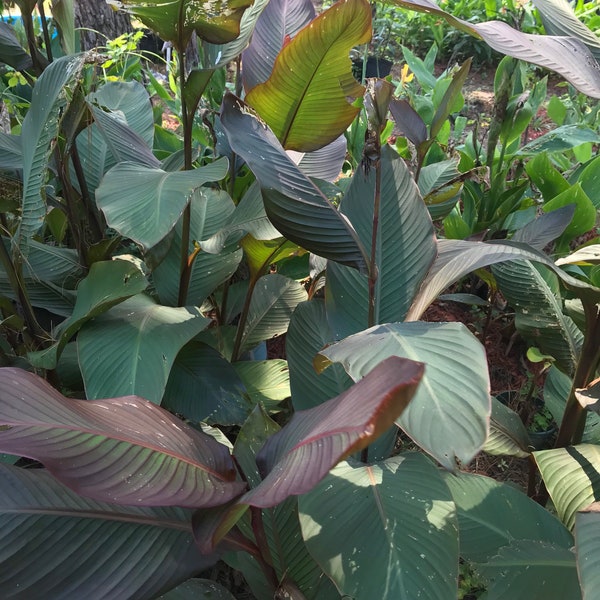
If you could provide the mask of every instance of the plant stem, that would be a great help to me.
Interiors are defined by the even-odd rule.
[[[184,141],[184,170],[192,170],[192,130],[193,116],[188,115],[188,111],[186,99],[184,91],[186,78],[185,57],[185,48],[178,49],[179,67],[179,79]],[[186,305],[191,273],[191,269],[188,269],[188,256],[190,240],[191,206],[189,202],[183,212],[182,221],[181,256],[180,269],[180,277],[178,299],[178,305],[182,306]]]
[[[43,348],[49,338],[49,336],[38,323],[36,318],[25,287],[19,274],[19,270],[12,261],[9,253],[4,244],[4,240],[0,237],[0,263],[6,273],[14,293],[21,307],[27,328],[32,336],[36,348]]]
[[[575,390],[584,387],[591,381],[600,359],[600,349],[597,344],[600,337],[600,315],[597,305],[591,301],[582,300],[586,319],[586,326],[584,339],[578,363],[557,438],[555,448],[563,448],[569,445],[579,443],[582,437],[587,413],[575,396]]]
[[[377,157],[375,161],[375,179],[374,202],[371,245],[368,286],[369,296],[368,321],[368,328],[373,327],[376,323],[376,285],[378,277],[377,261],[378,235],[381,199],[381,150],[378,133],[376,135],[377,153]]]
[[[256,542],[261,554],[259,562],[267,580],[273,587],[273,591],[277,590],[279,583],[277,575],[273,567],[273,563],[270,551],[267,537],[265,532],[261,509],[256,507],[250,506],[251,516],[251,523]]]
[[[237,327],[237,331],[231,358],[232,363],[236,362],[239,358],[244,330],[247,320],[250,305],[254,288],[258,280],[258,276],[250,277],[249,284],[244,303]]]
[[[46,48],[46,55],[49,62],[53,62],[53,57],[51,47],[51,42],[48,30],[47,22],[45,16],[43,1],[38,1],[37,5],[40,15],[43,35]]]

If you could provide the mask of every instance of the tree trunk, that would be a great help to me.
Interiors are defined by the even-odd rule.
[[[128,14],[122,11],[116,11],[103,0],[75,0],[74,4],[75,14],[75,27],[80,28],[81,48],[85,50],[105,46],[106,42],[132,30],[130,19]]]

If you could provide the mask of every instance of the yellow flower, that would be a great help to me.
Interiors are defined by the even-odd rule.
[[[411,73],[409,75],[409,68],[408,64],[405,63],[402,68],[401,73],[401,83],[404,88],[404,84],[410,83],[413,79],[415,74]]]

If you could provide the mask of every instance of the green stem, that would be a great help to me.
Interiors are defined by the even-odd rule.
[[[236,362],[239,358],[244,330],[246,324],[254,288],[258,280],[258,277],[251,277],[242,310],[237,327],[237,331],[231,358],[231,363]]]
[[[368,319],[368,328],[373,327],[376,323],[376,285],[378,277],[377,259],[377,255],[381,196],[381,148],[378,142],[377,154],[375,165],[375,179],[374,202],[370,260],[368,286],[369,296]],[[377,134],[377,143],[380,137]]]
[[[186,78],[185,59],[185,49],[183,48],[178,50],[179,65],[179,80],[184,139],[184,170],[192,170],[192,132],[193,116],[188,115],[188,111],[185,93],[184,91]],[[191,269],[188,269],[188,256],[190,240],[191,210],[191,204],[188,203],[183,213],[182,222],[181,254],[179,292],[178,297],[178,305],[182,306],[186,305],[191,273]]]

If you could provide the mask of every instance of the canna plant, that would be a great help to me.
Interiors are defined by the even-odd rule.
[[[596,299],[594,282],[575,278],[539,250],[566,230],[573,209],[560,207],[527,225],[517,241],[491,243],[438,240],[420,192],[401,158],[381,141],[394,91],[386,81],[372,81],[366,89],[352,78],[348,50],[370,39],[370,7],[364,0],[345,0],[317,17],[310,2],[224,3],[215,14],[207,7],[181,0],[171,4],[124,2],[130,12],[174,44],[179,60],[177,75],[182,140],[155,124],[147,90],[140,83],[103,81],[95,77],[96,55],[68,55],[49,63],[35,83],[20,134],[0,135],[2,175],[21,194],[3,213],[0,280],[3,311],[0,398],[1,501],[0,584],[7,597],[154,598],[196,575],[220,558],[243,572],[256,597],[455,598],[460,558],[475,563],[495,594],[501,589],[513,597],[577,598],[580,592],[571,532],[555,517],[516,489],[462,471],[502,423],[492,411],[484,348],[463,325],[419,321],[426,307],[449,285],[474,269],[515,259],[538,261],[583,297]],[[345,186],[334,184],[345,156],[344,132],[364,107],[368,125],[362,160]],[[553,53],[556,40],[539,42],[544,63],[565,72],[588,93],[600,94],[590,66]],[[222,66],[243,52],[243,98],[225,92],[215,117],[214,96]],[[500,36],[507,48],[524,34],[489,24],[476,30],[488,41]],[[287,331],[287,360],[265,358],[265,341]],[[188,70],[183,53],[194,32],[201,38],[201,67]],[[398,427],[423,451],[396,452]],[[39,461],[45,469],[23,469],[21,456]],[[234,446],[216,426],[236,429]],[[206,581],[187,583],[203,594]],[[519,437],[516,424],[507,439]]]

